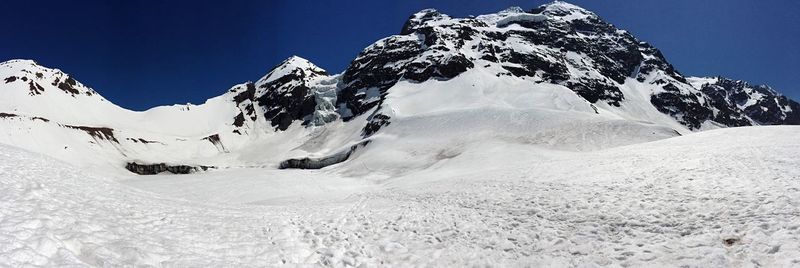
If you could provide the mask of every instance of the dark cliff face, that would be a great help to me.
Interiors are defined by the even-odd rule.
[[[710,83],[705,83],[699,86],[702,91],[709,96],[713,103],[713,107],[723,112],[741,118],[744,122],[740,125],[750,125],[754,124],[763,125],[770,125],[789,124],[793,125],[800,124],[800,103],[794,101],[780,94],[768,86],[762,85],[752,85],[746,82],[739,80],[734,80],[721,77],[717,77]]]
[[[712,119],[712,110],[704,105],[706,96],[701,93],[693,92],[683,76],[672,67],[657,49],[604,21],[595,14],[578,7],[560,1],[526,12],[515,7],[498,13],[471,18],[451,18],[434,10],[424,10],[411,16],[403,26],[400,34],[383,39],[363,50],[342,75],[337,107],[347,107],[346,120],[367,112],[382,103],[389,88],[402,79],[414,82],[422,82],[432,79],[447,80],[473,68],[500,66],[505,72],[496,73],[498,77],[514,76],[539,82],[563,85],[591,103],[603,102],[617,107],[626,98],[620,88],[629,79],[664,87],[663,91],[653,97],[652,103],[658,110],[671,115],[691,129],[698,128],[703,121]]]
[[[243,129],[247,121],[255,121],[259,116],[255,108],[255,93],[256,89],[254,84],[251,82],[235,86],[229,91],[233,96],[233,100],[234,104],[239,111],[239,113],[235,116],[232,125],[237,129],[234,129],[234,133],[243,134]]]
[[[383,39],[368,47],[359,54],[342,75],[341,88],[336,106],[349,108],[349,113],[343,119],[348,120],[355,116],[363,114],[382,102],[387,93],[386,91],[401,79],[406,79],[416,82],[423,82],[433,78],[450,79],[474,67],[473,59],[469,59],[464,54],[459,52],[466,40],[471,40],[475,30],[468,25],[458,24],[435,26],[425,25],[429,21],[443,19],[447,17],[434,10],[425,10],[412,16],[401,30],[401,34]]]
[[[164,172],[168,172],[174,174],[187,174],[194,173],[207,170],[215,167],[208,166],[172,165],[168,165],[164,163],[152,164],[143,164],[135,162],[128,162],[125,168],[131,172],[141,175],[156,175]]]
[[[754,124],[797,124],[797,113],[789,112],[796,103],[782,96],[777,96],[769,100],[758,100],[756,106],[738,107],[729,103],[752,97],[722,94],[714,90],[696,88],[670,64],[659,50],[606,22],[594,13],[573,5],[558,1],[527,11],[517,8],[511,8],[498,13],[468,18],[452,18],[433,9],[424,10],[413,15],[405,22],[399,34],[381,40],[363,50],[342,75],[337,106],[346,108],[344,120],[372,111],[370,118],[378,118],[380,122],[373,122],[364,129],[365,135],[370,135],[382,126],[388,124],[389,118],[373,108],[382,104],[390,88],[399,81],[422,82],[432,79],[447,80],[474,68],[501,67],[504,72],[496,73],[497,77],[513,76],[538,82],[563,85],[591,103],[604,103],[610,106],[620,106],[625,99],[624,88],[630,83],[637,83],[651,89],[650,104],[690,129],[700,129],[708,120],[727,126],[744,126]],[[774,90],[755,87],[754,91],[764,91],[764,95],[775,96]]]
[[[298,57],[291,57],[272,69],[266,76],[255,83],[252,98],[262,112],[265,119],[277,130],[286,130],[295,120],[302,120],[304,125],[309,123],[314,113],[317,104],[311,83],[313,79],[329,76],[325,71],[315,66],[306,60]]]

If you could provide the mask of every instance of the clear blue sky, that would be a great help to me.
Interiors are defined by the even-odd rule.
[[[296,55],[306,58],[332,73],[340,73],[362,48],[383,37],[397,33],[408,16],[421,9],[432,7],[452,16],[476,15],[498,11],[510,6],[519,6],[528,9],[550,1],[487,1],[483,0],[415,1],[246,1],[135,1],[41,1],[5,1],[0,9],[0,61],[17,58],[33,59],[46,66],[59,68],[99,91],[103,96],[124,107],[139,110],[159,105],[190,102],[201,103],[207,98],[219,95],[234,84],[257,79],[286,57]],[[577,0],[572,2],[595,12],[608,21],[661,49],[671,63],[686,75],[722,75],[770,85],[796,99],[800,96],[800,0],[776,0]]]

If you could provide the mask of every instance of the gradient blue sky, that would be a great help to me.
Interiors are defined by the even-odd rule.
[[[362,48],[381,38],[397,33],[408,16],[421,9],[432,7],[452,16],[476,15],[495,12],[510,6],[519,6],[529,9],[550,1],[470,1],[460,0],[438,1],[249,1],[135,1],[65,1],[5,1],[0,9],[0,61],[18,58],[34,59],[44,66],[59,68],[97,90],[108,99],[126,108],[141,110],[158,105],[192,102],[201,104],[208,98],[219,95],[235,84],[258,79],[273,66],[291,55],[304,57],[332,73],[342,72]],[[571,2],[593,11],[608,21],[661,49],[670,62],[686,75],[721,75],[770,85],[796,99],[800,99],[800,31],[800,1],[790,0],[601,0],[576,0]]]

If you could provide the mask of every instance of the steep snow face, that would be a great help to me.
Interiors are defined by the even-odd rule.
[[[744,81],[738,80],[734,80],[722,77],[704,78],[692,77],[688,80],[698,89],[699,89],[709,96],[718,113],[728,113],[737,115],[742,118],[740,125],[750,125],[754,124],[763,125],[794,124],[800,124],[800,104],[782,95],[766,85],[752,85]]]

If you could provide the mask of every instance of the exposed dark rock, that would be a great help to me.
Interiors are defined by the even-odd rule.
[[[0,118],[11,118],[19,116],[15,114],[5,113],[0,112]]]
[[[401,35],[383,39],[362,51],[343,74],[342,86],[337,105],[349,109],[349,115],[342,119],[348,120],[373,109],[385,98],[387,89],[403,78],[418,82],[434,79],[450,79],[474,67],[474,59],[469,59],[459,51],[468,40],[479,40],[470,48],[479,52],[481,60],[498,63],[511,75],[519,77],[537,77],[543,82],[565,85],[592,103],[603,101],[618,107],[624,96],[617,86],[637,71],[644,58],[642,50],[655,55],[650,72],[660,67],[669,68],[665,72],[679,76],[660,56],[660,52],[640,42],[631,35],[605,22],[595,15],[583,10],[575,11],[587,14],[586,19],[568,20],[541,19],[537,20],[521,20],[510,22],[526,29],[522,30],[495,31],[482,20],[472,18],[452,19],[434,10],[424,10],[408,18],[401,31]],[[576,77],[569,70],[569,66],[586,66],[589,62],[573,62],[565,56],[569,52],[584,56],[592,61],[596,70],[607,79]],[[513,49],[506,44],[512,38],[523,41],[527,46],[552,48],[531,53]],[[567,16],[565,12],[549,10],[546,15],[552,17]],[[541,7],[537,12],[544,12],[547,7]],[[497,77],[507,74],[498,72]]]
[[[473,68],[474,64],[463,55],[456,55],[445,59],[439,60],[440,63],[435,65],[431,65],[414,62],[408,65],[408,71],[404,77],[418,82],[422,82],[433,77],[448,79],[452,78],[464,72],[468,69]]]
[[[345,107],[350,111],[349,116],[343,114],[343,119],[347,121],[372,109],[385,97],[386,90],[395,84],[404,75],[406,66],[410,64],[411,60],[423,52],[423,41],[418,39],[410,39],[399,36],[394,36],[379,41],[361,52],[343,74],[341,83],[343,87],[340,91],[337,100],[337,107]],[[417,82],[424,78],[416,76]],[[423,66],[408,67],[418,69]]]
[[[596,103],[597,101],[604,100],[611,105],[616,106],[620,106],[620,102],[624,99],[622,92],[615,86],[610,85],[604,81],[600,80],[582,79],[580,83],[576,83],[571,81],[565,83],[565,86],[573,91],[591,103]]]
[[[623,91],[626,83],[638,81],[658,94],[650,96],[650,102],[659,111],[671,116],[690,129],[697,129],[709,120],[727,126],[740,126],[764,124],[800,124],[800,105],[766,86],[752,86],[740,81],[721,79],[714,84],[695,89],[666,59],[661,51],[606,22],[593,13],[569,5],[552,7],[550,3],[525,13],[519,8],[505,10],[493,16],[462,18],[453,18],[431,9],[414,14],[406,21],[399,34],[382,39],[361,51],[340,77],[332,77],[326,84],[329,94],[321,98],[320,81],[314,78],[328,75],[324,70],[293,57],[273,68],[267,76],[258,82],[239,85],[230,90],[233,101],[239,110],[232,119],[233,133],[246,134],[251,122],[263,115],[275,130],[285,130],[297,121],[307,125],[316,120],[315,113],[320,106],[326,106],[333,119],[338,117],[330,111],[338,109],[339,117],[346,121],[361,115],[371,114],[362,130],[362,137],[369,137],[390,123],[390,117],[379,112],[390,88],[400,81],[421,83],[426,81],[451,79],[481,65],[487,70],[499,70],[493,75],[500,77],[512,76],[531,81],[564,86],[592,104],[601,102],[614,106],[621,106],[626,99]],[[88,95],[93,93],[68,75],[58,72],[51,84],[72,95],[82,93]],[[7,84],[17,80],[28,81],[31,95],[41,94],[45,88],[33,81],[42,82],[34,78],[10,76],[4,79]],[[216,134],[205,138],[222,152],[227,151]],[[93,137],[107,137],[101,132],[94,131]],[[34,73],[38,79],[45,77],[40,73]]]
[[[50,120],[45,118],[39,117],[33,116],[35,117],[31,117],[31,120],[39,120],[43,122],[49,122]]]
[[[77,84],[75,80],[73,78],[69,77],[63,82],[57,83],[58,79],[56,80],[57,86],[61,90],[74,96],[75,95],[80,94],[80,91],[75,88],[76,84]]]
[[[685,95],[669,92],[665,92],[651,96],[651,102],[660,112],[671,115],[679,122],[692,130],[699,129],[704,121],[712,117],[713,113],[712,110],[707,107],[700,104],[699,103],[696,95]]]
[[[131,141],[135,143],[149,144],[156,143],[162,143],[160,142],[147,140],[142,138],[126,138],[126,139]]]
[[[169,172],[173,174],[188,174],[206,170],[216,167],[210,166],[206,166],[172,165],[168,165],[164,163],[152,164],[142,164],[134,162],[130,162],[126,164],[126,169],[134,173],[141,175],[154,175],[159,174],[163,172]]]
[[[202,140],[206,140],[213,144],[218,151],[227,153],[228,151],[225,147],[220,138],[218,134],[213,134],[202,139]]]
[[[64,127],[81,130],[87,133],[91,136],[96,139],[111,141],[118,143],[119,142],[114,135],[113,129],[105,127],[95,127],[81,126],[63,125]]]
[[[17,114],[5,113],[0,112],[0,118],[27,118],[33,121],[38,120],[42,121],[43,122],[49,122],[50,120],[45,118],[34,116],[31,117],[16,115]]]
[[[32,80],[30,81],[29,82],[29,87],[30,93],[29,93],[31,96],[36,95],[40,95],[42,91],[43,92],[44,92],[44,88],[40,85]]]
[[[385,126],[387,126],[392,123],[389,121],[390,117],[386,115],[382,114],[376,114],[371,116],[368,120],[367,124],[362,130],[362,137],[368,137],[372,135]]]
[[[401,35],[406,35],[414,33],[415,28],[420,26],[426,21],[433,20],[437,18],[441,18],[443,14],[434,9],[425,9],[409,17],[403,26],[400,32]]]
[[[732,246],[738,243],[739,243],[740,239],[735,237],[730,237],[732,238],[727,238],[723,239],[723,244],[726,246]]]
[[[286,130],[296,120],[302,120],[304,125],[310,123],[310,118],[313,114],[316,106],[316,102],[312,91],[308,84],[308,79],[312,77],[323,76],[328,76],[325,71],[314,66],[314,68],[303,68],[292,62],[305,60],[293,57],[276,66],[267,76],[271,79],[260,84],[259,83],[258,88],[263,90],[262,94],[255,99],[264,112],[264,117],[278,130]],[[275,72],[287,68],[291,69],[284,75],[280,77],[271,77]],[[304,61],[302,65],[307,65]]]
[[[244,126],[248,118],[252,121],[256,120],[258,115],[254,107],[256,87],[251,81],[243,85],[238,85],[229,91],[235,94],[233,100],[236,106],[239,110],[239,113],[234,117],[233,126],[240,128]],[[238,129],[233,132],[235,133],[242,134]]]
[[[319,169],[346,161],[351,155],[354,152],[358,149],[367,145],[370,142],[367,140],[351,146],[346,150],[336,153],[332,155],[320,158],[309,158],[289,159],[280,163],[279,168],[282,169]]]
[[[245,85],[246,89],[235,96],[234,97],[233,99],[235,103],[240,104],[247,100],[254,100],[254,96],[255,92],[256,89],[254,84],[252,83],[248,83]]]
[[[751,125],[751,121],[757,124],[764,125],[791,124],[800,124],[800,104],[778,93],[767,85],[752,85],[743,81],[717,77],[715,83],[702,85],[700,89],[709,97],[712,106],[719,111],[714,120],[729,126],[742,126]]]
[[[481,37],[480,27],[488,27],[484,22],[474,19],[460,19],[455,23],[432,26],[426,22],[439,20],[446,17],[434,10],[424,10],[410,17],[401,31],[402,35],[385,38],[364,49],[345,71],[342,77],[342,87],[337,99],[337,107],[346,107],[349,111],[342,116],[346,121],[371,110],[384,100],[389,88],[402,79],[421,82],[431,79],[446,80],[457,76],[475,66],[474,60],[459,52],[466,42]],[[483,58],[492,59],[492,54],[486,54]]]
[[[242,127],[244,124],[245,120],[244,113],[242,113],[240,112],[234,119],[233,125],[237,127]]]

